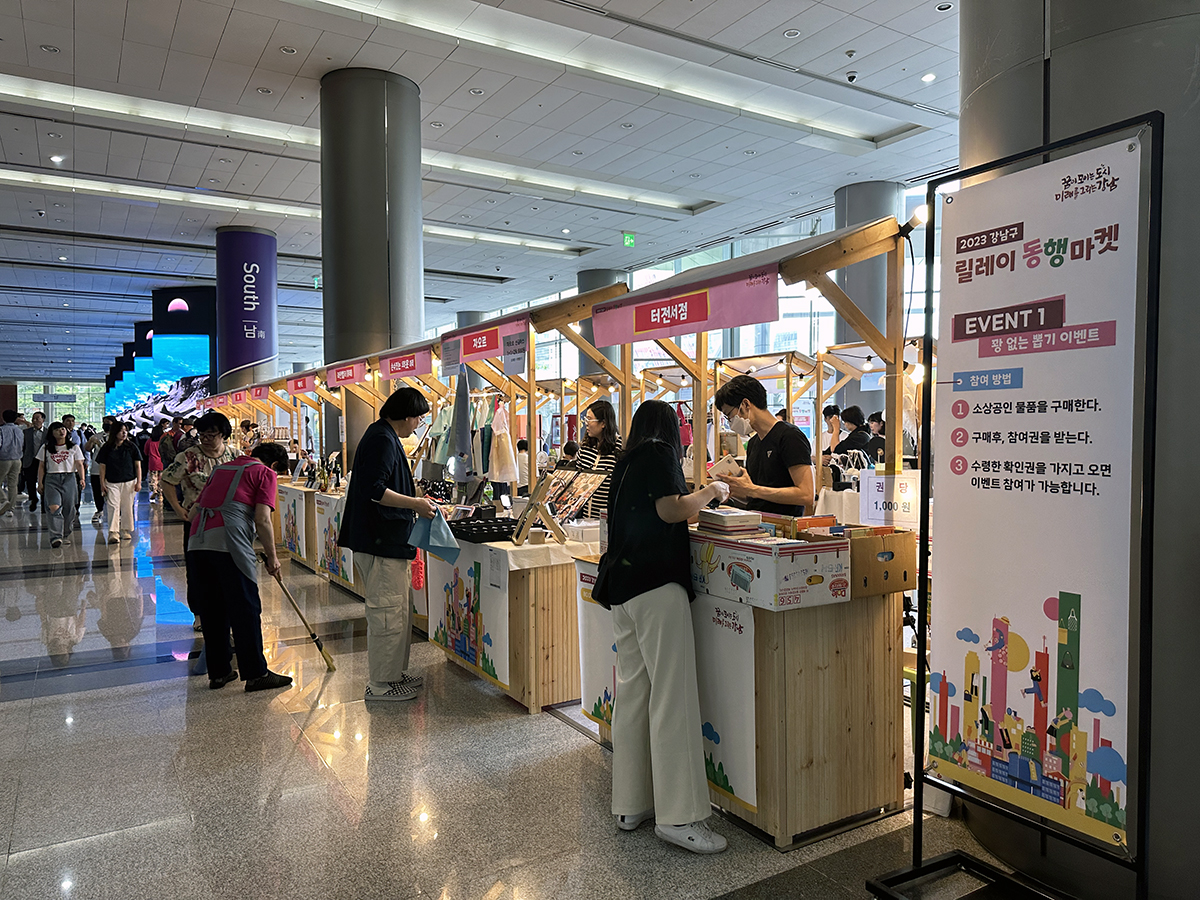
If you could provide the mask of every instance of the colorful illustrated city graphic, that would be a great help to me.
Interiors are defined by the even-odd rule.
[[[349,562],[347,558],[347,552],[338,545],[338,538],[340,531],[341,510],[327,518],[322,536],[322,548],[319,563],[319,567],[334,576],[349,583],[352,579]]]
[[[615,660],[611,667],[611,691],[607,684],[599,695],[595,700],[589,713],[585,707],[584,713],[594,721],[611,726],[616,688],[616,667]],[[617,652],[616,643],[612,645],[613,654]]]
[[[731,796],[736,798],[736,793],[724,770],[723,762],[714,762],[714,751],[710,750],[705,753],[705,764],[707,780],[715,787],[725,792]],[[720,744],[721,738],[711,722],[705,721],[702,730],[704,739],[710,742],[715,746]]]
[[[292,499],[284,504],[282,528],[285,543],[289,551],[299,555],[303,555],[303,549],[300,544],[300,536],[297,521],[296,500]]]
[[[498,682],[494,661],[487,655],[493,641],[486,630],[480,606],[481,577],[482,563],[473,561],[461,568],[455,564],[449,581],[443,584],[444,606],[443,620],[436,628],[431,640]]]
[[[1063,592],[1044,601],[1043,612],[1057,627],[1053,643],[1043,634],[1040,647],[1031,654],[1029,645],[1005,617],[994,617],[987,640],[967,626],[955,633],[958,640],[981,649],[965,652],[961,685],[944,669],[931,675],[930,756],[1022,792],[1033,798],[1062,808],[1070,816],[1089,817],[1124,832],[1126,817],[1126,763],[1109,738],[1102,737],[1102,720],[1117,716],[1116,704],[1094,688],[1081,689],[1080,637],[1084,618],[1081,594]],[[987,654],[989,666],[982,668],[980,652]],[[943,767],[943,773],[952,780],[957,776]],[[1031,720],[1022,714],[1031,711]]]

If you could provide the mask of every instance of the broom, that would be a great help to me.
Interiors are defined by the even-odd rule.
[[[275,579],[308,632],[310,637],[326,663],[328,672],[336,672],[336,667],[329,652],[324,648],[322,642],[305,617],[293,596],[278,574],[275,574]],[[258,556],[266,564],[265,554],[260,552]]]

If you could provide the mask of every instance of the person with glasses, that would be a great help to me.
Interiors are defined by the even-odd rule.
[[[612,472],[622,446],[621,437],[618,431],[615,410],[608,400],[597,400],[587,407],[584,419],[584,433],[575,461],[577,469]],[[607,509],[610,480],[609,476],[593,494],[585,508],[585,517],[591,519],[599,518],[601,510]]]
[[[362,585],[367,621],[368,680],[363,698],[368,701],[405,701],[415,699],[423,678],[408,673],[411,632],[411,562],[418,552],[408,541],[417,516],[433,519],[438,509],[432,501],[418,494],[401,440],[412,435],[430,409],[426,398],[414,388],[404,386],[390,395],[381,408],[379,420],[368,427],[356,448],[337,544],[352,551],[356,584]]]
[[[208,479],[216,467],[234,461],[239,456],[228,443],[232,430],[228,417],[212,410],[196,422],[199,443],[176,454],[159,477],[160,484],[168,486],[161,491],[163,496],[183,522],[183,548],[186,556],[195,504]],[[191,562],[187,562],[188,605],[196,617],[192,626],[195,631],[201,631],[201,623],[194,600],[194,581]],[[164,448],[170,438],[170,433],[164,435],[159,447]],[[177,496],[174,486],[179,486],[183,496],[182,502]]]

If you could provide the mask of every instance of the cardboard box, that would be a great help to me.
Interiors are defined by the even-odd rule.
[[[799,518],[763,513],[762,518],[763,525],[770,525],[774,527],[775,536],[792,539],[801,539],[802,532],[810,528],[836,525],[836,518],[832,516],[814,516]]]
[[[849,537],[851,561],[853,572],[851,596],[857,598],[915,590],[917,583],[916,533],[905,529],[847,526]],[[843,541],[848,537],[824,533],[827,529],[805,531],[806,538],[813,541]]]
[[[691,540],[691,569],[693,586],[696,591],[729,600],[776,611],[846,602],[850,599],[851,576],[850,541],[844,540],[809,542],[767,538],[757,541],[738,541],[700,536],[693,533]]]

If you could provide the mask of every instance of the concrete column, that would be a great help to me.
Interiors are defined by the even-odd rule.
[[[1191,417],[1173,413],[1192,407],[1195,336],[1200,330],[1200,308],[1194,300],[1194,211],[1200,203],[1200,175],[1195,168],[1195,148],[1200,145],[1200,118],[1196,117],[1195,48],[1200,45],[1200,12],[1194,3],[1130,3],[1119,0],[1016,0],[1004,4],[963,3],[960,12],[961,79],[960,164],[966,167],[1157,109],[1166,114],[1157,386],[1159,408],[1169,412],[1156,427],[1156,479],[1153,556],[1154,618],[1151,661],[1130,660],[1134,669],[1153,672],[1150,791],[1148,833],[1130,836],[1146,859],[1150,899],[1175,900],[1195,896],[1193,865],[1200,810],[1178,776],[1190,770],[1190,750],[1200,742],[1200,721],[1180,706],[1179,687],[1195,681],[1193,635],[1200,633],[1200,605],[1195,603],[1194,538],[1180,523],[1195,519],[1191,491],[1175,489],[1187,481],[1198,429]],[[1019,869],[1083,900],[1133,898],[1133,879],[1127,871],[1047,838],[1043,844],[1032,830],[968,806],[968,824],[987,848]]]
[[[419,87],[411,80],[390,72],[361,68],[333,70],[321,78],[321,147],[323,295],[325,363],[330,363],[421,340],[424,335],[422,209]],[[347,439],[351,461],[360,436],[372,420],[371,408],[354,396],[347,397]],[[326,433],[336,439],[338,433],[337,414],[326,416]]]
[[[622,270],[604,269],[588,269],[577,272],[577,289],[580,294],[613,284],[628,283],[628,273]],[[577,350],[579,358],[579,375],[584,376],[600,374],[602,370],[596,362]],[[594,342],[594,334],[591,317],[580,321],[580,335],[590,342]],[[606,348],[600,348],[600,352],[613,363],[619,365],[620,347],[615,346]]]
[[[903,200],[905,185],[895,182],[874,181],[851,184],[835,190],[835,230],[892,215],[903,221]],[[834,279],[882,333],[886,333],[886,256],[880,256],[837,271]],[[884,391],[862,392],[855,381],[840,391],[839,403],[842,407],[858,405],[867,415],[884,407]],[[860,336],[839,317],[836,321],[835,337],[838,344],[862,340]]]
[[[266,229],[247,226],[220,226],[216,235],[216,271],[217,389],[222,392],[276,378],[278,363],[277,264],[277,243],[275,233]]]
[[[467,327],[482,322],[484,313],[480,311],[458,311],[456,315],[456,328]],[[480,390],[484,388],[485,382],[482,376],[468,369],[468,386],[470,390]]]

